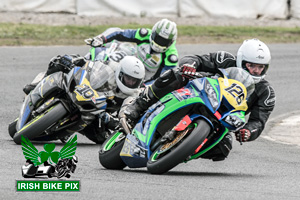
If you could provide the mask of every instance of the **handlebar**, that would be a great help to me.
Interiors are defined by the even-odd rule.
[[[178,72],[179,75],[185,76],[192,79],[207,77],[209,77],[215,74],[208,72],[195,72],[195,75],[185,74],[181,73],[183,72]]]

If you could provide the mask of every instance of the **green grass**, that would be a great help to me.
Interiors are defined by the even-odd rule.
[[[268,43],[291,43],[300,42],[300,28],[294,28],[272,27],[234,27],[236,26],[228,27],[217,27],[209,26],[205,27],[193,26],[186,26],[184,27],[179,27],[179,33],[184,36],[186,35],[195,38],[196,40],[198,39],[202,42],[212,43],[216,42],[227,43],[239,43],[245,39],[250,38],[258,38]]]
[[[49,26],[43,25],[21,24],[0,23],[0,46],[37,45],[84,45],[84,39],[98,35],[110,27],[119,27],[123,29],[133,28],[132,29],[140,28],[142,25],[134,24],[125,25],[95,26]],[[178,40],[177,44],[192,43],[241,43],[244,39],[251,38],[258,38],[267,43],[296,43],[300,42],[300,28],[269,27],[229,27],[221,26],[217,27],[211,26],[178,26]],[[153,25],[144,25],[141,27],[151,28]]]

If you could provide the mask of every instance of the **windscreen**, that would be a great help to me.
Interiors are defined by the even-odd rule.
[[[90,74],[90,83],[93,89],[97,90],[98,89],[102,86],[108,81],[112,79],[114,79],[114,72],[111,68],[104,64],[98,61],[96,62],[89,62],[93,64],[92,70]]]
[[[225,70],[226,73],[224,74],[230,79],[234,79],[242,83],[246,87],[247,91],[247,99],[253,92],[255,88],[254,80],[253,79],[251,75],[246,71],[241,68],[235,67],[229,67],[231,68],[222,69],[221,71]]]

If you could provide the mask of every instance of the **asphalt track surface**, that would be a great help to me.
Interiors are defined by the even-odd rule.
[[[300,81],[299,80],[300,70],[299,66],[300,44],[271,44],[270,48],[272,53],[272,63],[267,77],[275,89],[277,100],[275,109],[265,130],[260,138],[253,142],[245,143],[241,145],[235,141],[233,145],[233,150],[225,161],[217,162],[201,159],[192,161],[188,163],[179,165],[164,175],[150,175],[145,168],[137,169],[126,169],[122,171],[108,170],[99,165],[98,154],[99,146],[92,143],[84,137],[79,135],[76,154],[79,159],[77,168],[71,179],[80,181],[80,192],[16,192],[16,180],[22,180],[21,167],[25,162],[20,145],[14,144],[7,131],[8,123],[18,116],[23,97],[22,87],[31,81],[37,73],[46,69],[50,58],[56,55],[75,53],[82,55],[88,51],[88,47],[84,46],[74,47],[0,47],[1,60],[0,65],[1,88],[0,109],[1,113],[0,153],[1,157],[0,170],[1,174],[0,185],[1,199],[29,199],[33,200],[48,199],[273,199],[300,199],[300,188],[299,184],[300,176],[299,121],[298,112],[300,105],[298,98]],[[216,45],[178,45],[180,55],[193,54],[202,54],[219,50],[226,50],[235,54],[239,45],[235,44]],[[43,144],[35,143],[38,149],[42,149]],[[60,149],[63,145],[57,142],[56,147]]]

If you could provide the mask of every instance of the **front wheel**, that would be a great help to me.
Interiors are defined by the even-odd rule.
[[[59,103],[50,108],[46,111],[38,116],[34,118],[26,124],[24,125],[22,129],[15,133],[13,139],[16,144],[20,144],[21,142],[21,135],[26,136],[29,140],[33,139],[37,137],[53,124],[64,117],[67,113],[67,111],[61,103]]]
[[[126,167],[126,165],[123,161],[120,156],[120,153],[124,144],[126,136],[121,132],[117,131],[109,137],[107,139],[103,144],[100,149],[99,152],[99,160],[102,166],[108,169],[116,169],[120,170]]]
[[[12,139],[17,131],[16,128],[16,127],[18,120],[17,118],[15,121],[9,124],[8,129],[9,134],[11,137]]]
[[[152,154],[150,158],[147,163],[147,168],[150,173],[155,174],[161,174],[165,173],[176,166],[180,163],[184,161],[187,157],[193,154],[195,150],[199,147],[206,138],[210,132],[211,128],[209,124],[203,119],[200,119],[193,123],[194,127],[188,131],[189,127],[175,137],[173,141],[169,142],[158,147]]]

